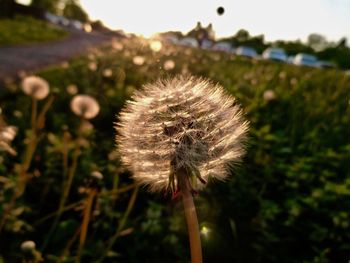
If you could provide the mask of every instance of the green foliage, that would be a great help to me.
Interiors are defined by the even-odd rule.
[[[0,45],[13,45],[35,43],[43,42],[61,39],[67,36],[66,32],[46,22],[39,20],[26,16],[17,16],[13,19],[0,19]]]
[[[93,51],[88,56],[69,61],[69,68],[55,67],[39,72],[57,93],[53,106],[47,114],[44,134],[28,172],[34,175],[0,238],[0,253],[6,263],[20,258],[19,247],[22,241],[30,239],[35,241],[46,262],[56,262],[66,248],[65,262],[73,262],[79,243],[73,239],[82,221],[81,201],[87,196],[80,190],[86,186],[86,179],[93,170],[100,170],[104,178],[94,205],[81,262],[95,262],[105,253],[107,262],[158,262],[188,262],[189,255],[187,235],[181,203],[168,197],[150,195],[142,188],[134,205],[130,208],[131,191],[122,191],[133,184],[115,152],[113,121],[126,100],[144,84],[157,78],[182,73],[208,77],[221,84],[242,104],[251,126],[247,155],[240,166],[232,171],[232,177],[226,182],[209,182],[207,188],[195,199],[201,229],[205,262],[284,262],[289,263],[346,262],[349,256],[350,164],[350,105],[350,77],[341,71],[305,68],[265,61],[255,61],[220,53],[192,49],[164,44],[160,53],[149,49],[149,41],[141,39],[126,39],[114,42],[112,46]],[[97,118],[90,121],[94,129],[84,138],[68,204],[77,204],[62,215],[56,231],[48,241],[48,229],[53,225],[53,217],[44,218],[57,210],[62,188],[62,149],[64,132],[69,132],[70,159],[81,120],[67,109],[73,96],[66,87],[71,84],[77,85],[78,92],[94,96],[100,102],[101,110]],[[30,99],[21,93],[18,83],[12,83],[1,96],[0,105],[7,123],[19,127],[19,133],[12,145],[20,154],[24,148],[23,141],[30,122]],[[21,156],[12,157],[2,153],[0,164],[1,178],[0,183],[7,187],[0,192],[0,210],[8,202],[16,172],[14,164],[20,163]],[[110,250],[106,252],[106,247],[117,230],[121,230]],[[168,71],[164,65],[170,59],[176,66]],[[144,63],[135,63],[137,56],[144,57]],[[45,250],[40,250],[44,242],[49,242]],[[266,96],[268,90],[274,97]]]
[[[58,9],[58,6],[61,1],[62,3],[62,0],[32,0],[31,2],[31,6],[42,9],[43,10],[53,13],[57,13]]]
[[[63,10],[63,15],[68,18],[73,19],[75,19],[82,22],[87,22],[89,21],[89,17],[88,14],[87,14],[76,0],[70,0],[65,3],[65,6]]]

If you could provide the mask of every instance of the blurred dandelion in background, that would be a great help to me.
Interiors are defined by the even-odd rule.
[[[135,65],[139,65],[140,66],[144,64],[145,60],[145,58],[141,56],[137,56],[133,57],[133,62]]]
[[[71,84],[67,86],[66,90],[68,94],[73,95],[77,94],[78,93],[78,89],[76,85],[72,84]]]
[[[28,240],[29,241],[24,241],[21,245],[21,250],[24,252],[31,251],[35,249],[36,247],[36,245],[34,241]]]
[[[94,71],[98,70],[97,69],[97,64],[94,62],[90,62],[88,65],[89,70]]]
[[[264,91],[263,95],[263,99],[268,102],[276,99],[276,95],[274,91],[269,89],[269,90]]]
[[[119,51],[123,50],[123,44],[122,44],[115,39],[113,39],[112,42],[112,47],[114,50],[118,50]]]
[[[17,134],[18,128],[14,126],[7,126],[1,119],[0,121],[0,150],[2,150],[14,156],[17,154],[15,150],[11,147],[11,142],[13,141]]]
[[[22,89],[25,94],[32,97],[33,99],[40,100],[46,98],[49,93],[49,85],[47,81],[39,77],[35,76],[28,76],[30,77],[25,77],[22,82]]]
[[[163,66],[165,70],[172,70],[175,66],[175,62],[172,60],[167,60],[165,61]]]
[[[88,95],[77,95],[75,96],[74,96],[70,104],[71,109],[76,115],[81,117],[85,119],[91,119],[97,116],[100,110],[100,107],[96,99]]]
[[[154,40],[150,42],[150,48],[155,52],[159,52],[162,48],[162,44],[161,42],[157,40]]]
[[[106,69],[104,69],[102,75],[105,77],[110,77],[114,74],[113,73],[112,69],[108,68]]]

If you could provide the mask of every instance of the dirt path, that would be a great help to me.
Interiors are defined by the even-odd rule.
[[[57,64],[82,53],[90,47],[98,46],[111,39],[113,36],[95,32],[89,33],[76,31],[72,31],[70,36],[63,40],[55,42],[7,47],[0,47],[0,82],[9,77],[16,77],[18,71],[22,70],[29,71],[34,71],[47,66]]]

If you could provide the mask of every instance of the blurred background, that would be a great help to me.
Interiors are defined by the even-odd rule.
[[[186,226],[181,201],[166,194],[152,194],[132,181],[130,172],[122,165],[116,149],[114,123],[118,122],[117,115],[127,100],[146,83],[178,74],[189,74],[208,78],[221,85],[237,99],[251,125],[246,155],[240,165],[230,170],[232,176],[225,182],[210,181],[195,199],[201,232],[204,262],[295,262],[312,263],[347,262],[350,258],[350,47],[350,0],[266,1],[166,1],[48,0],[0,0],[0,262],[189,262],[190,258]]]

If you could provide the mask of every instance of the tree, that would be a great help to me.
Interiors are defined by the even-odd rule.
[[[0,0],[0,7],[1,5],[0,12],[0,17],[12,17],[13,15],[15,3],[14,0]]]
[[[319,51],[325,49],[328,45],[327,39],[323,36],[319,34],[313,33],[308,36],[308,40],[307,41],[308,45],[316,51]]]
[[[32,0],[31,6],[42,9],[49,12],[56,14],[57,14],[59,9],[59,4],[63,1],[59,0]]]
[[[244,29],[240,29],[233,37],[234,38],[239,42],[243,42],[248,40],[250,37],[250,35],[248,31]]]
[[[75,0],[68,0],[65,4],[65,6],[63,10],[63,14],[65,17],[78,20],[82,22],[88,22],[89,20],[89,16],[81,6],[79,2]]]

